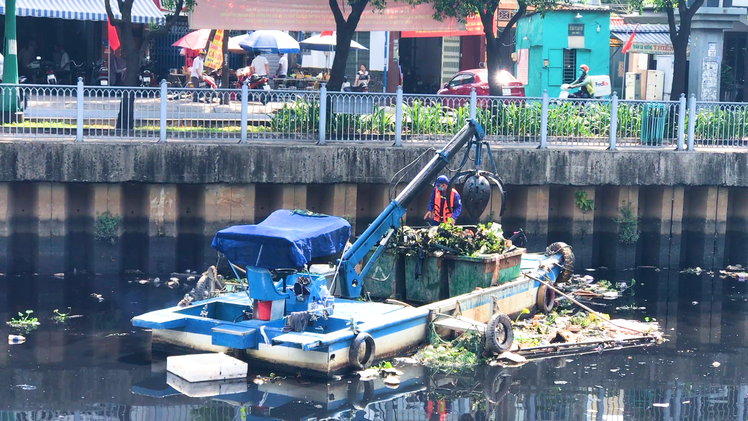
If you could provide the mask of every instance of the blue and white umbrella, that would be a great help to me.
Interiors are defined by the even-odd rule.
[[[239,45],[244,49],[248,51],[258,50],[269,53],[296,53],[300,52],[300,47],[298,42],[291,36],[281,31],[275,30],[257,30],[237,40]]]

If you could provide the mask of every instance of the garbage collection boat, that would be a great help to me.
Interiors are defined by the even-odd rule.
[[[233,267],[245,266],[247,290],[222,295],[140,315],[132,319],[133,326],[152,329],[153,344],[164,344],[202,351],[232,352],[254,364],[268,365],[281,370],[327,376],[352,369],[357,370],[368,367],[376,360],[407,353],[426,341],[431,320],[447,311],[468,316],[478,323],[488,323],[485,329],[490,350],[500,352],[511,347],[511,327],[508,316],[537,304],[553,306],[553,292],[537,280],[553,283],[572,274],[573,256],[569,247],[557,242],[543,254],[524,254],[524,249],[513,248],[509,251],[522,255],[520,276],[509,282],[420,307],[360,301],[363,280],[397,228],[408,205],[463,147],[467,146],[460,170],[472,149],[477,169],[457,173],[449,185],[461,178],[465,185],[463,205],[470,213],[480,215],[488,202],[492,182],[503,192],[503,184],[495,175],[495,166],[480,126],[472,120],[432,159],[351,246],[346,247],[350,234],[350,225],[344,218],[279,209],[259,224],[229,227],[216,233],[211,246],[225,255]],[[303,270],[317,261],[329,262],[331,258],[339,257],[332,277]],[[487,149],[493,172],[479,170],[482,147]],[[376,250],[365,263],[364,257],[376,246]]]

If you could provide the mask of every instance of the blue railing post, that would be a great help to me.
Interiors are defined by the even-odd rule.
[[[548,116],[549,98],[547,91],[548,90],[544,90],[541,96],[541,112],[540,135],[540,144],[539,148],[543,149],[547,148]]]
[[[687,108],[687,102],[685,94],[682,93],[680,97],[678,116],[678,123],[677,146],[676,151],[684,151],[685,132],[686,128],[685,127]]]
[[[687,151],[694,151],[695,133],[696,109],[696,99],[695,94],[691,94],[688,107],[689,109],[688,132]]]
[[[471,120],[475,120],[476,116],[477,104],[477,94],[475,90],[475,88],[471,88],[470,97],[469,112],[470,118]]]
[[[402,130],[403,108],[403,95],[402,86],[398,85],[396,93],[395,114],[395,146],[402,146]]]
[[[613,92],[611,97],[610,120],[609,145],[608,150],[612,151],[616,151],[617,129],[617,123],[618,99],[617,92]]]
[[[319,121],[319,138],[318,145],[324,145],[326,136],[326,116],[327,112],[326,108],[327,104],[327,89],[325,85],[320,88]]]
[[[84,86],[83,79],[79,77],[77,82],[76,93],[76,142],[82,142],[83,138],[83,129],[84,91]]]
[[[248,112],[248,80],[245,79],[242,84],[241,89],[241,105],[240,128],[241,132],[240,137],[240,143],[246,143],[248,138],[248,130],[247,126]]]
[[[167,128],[167,102],[168,98],[167,83],[165,79],[162,79],[160,86],[160,107],[159,142],[160,143],[166,142]]]

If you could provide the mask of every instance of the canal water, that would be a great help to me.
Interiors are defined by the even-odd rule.
[[[323,382],[283,373],[256,372],[246,381],[197,388],[166,375],[165,355],[150,350],[150,333],[131,327],[130,318],[138,314],[173,304],[185,294],[184,286],[169,288],[164,281],[141,283],[135,274],[117,278],[85,276],[0,278],[0,319],[4,322],[31,309],[41,325],[26,335],[26,343],[10,345],[3,343],[0,352],[0,420],[252,420],[267,419],[300,420],[334,419],[379,421],[586,420],[741,420],[747,419],[748,369],[745,358],[748,341],[748,293],[745,282],[704,273],[698,276],[646,269],[610,273],[588,272],[594,276],[612,281],[637,281],[619,300],[602,302],[596,309],[620,317],[658,320],[669,340],[657,347],[532,362],[518,368],[483,367],[467,373],[440,373],[409,366],[399,387],[394,389],[346,378]],[[18,332],[2,322],[0,329],[3,338]],[[64,322],[53,322],[54,310],[70,314]],[[265,378],[265,382],[255,381],[256,374]]]

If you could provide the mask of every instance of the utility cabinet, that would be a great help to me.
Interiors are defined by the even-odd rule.
[[[646,100],[651,101],[660,101],[663,99],[664,87],[665,75],[663,71],[657,70],[648,70],[647,74],[646,85]]]
[[[625,100],[641,100],[641,82],[640,84],[641,77],[640,73],[634,72],[627,72],[625,75]]]

